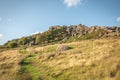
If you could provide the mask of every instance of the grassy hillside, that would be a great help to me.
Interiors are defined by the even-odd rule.
[[[2,47],[7,48],[25,47],[29,46],[38,45],[42,45],[40,46],[46,45],[59,43],[63,43],[77,41],[91,39],[105,38],[110,37],[120,37],[120,27],[116,26],[111,27],[103,26],[94,26],[88,27],[84,25],[80,24],[79,25],[63,26],[53,26],[51,27],[46,31],[42,33],[35,34],[35,35],[28,36],[17,39],[12,39],[14,40],[9,41],[2,46]]]
[[[40,47],[41,46],[37,46],[25,48],[20,48],[5,50],[1,50],[0,55],[0,80],[119,80],[120,78],[120,39],[118,38],[105,38],[101,39],[98,39],[86,40],[68,43],[57,44]],[[59,50],[60,47],[64,47],[65,46],[69,48]]]

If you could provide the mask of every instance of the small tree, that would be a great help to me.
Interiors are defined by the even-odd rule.
[[[36,44],[40,44],[41,41],[39,40],[41,39],[40,35],[37,35],[35,41]]]
[[[19,42],[20,45],[25,45],[30,41],[26,38],[28,37],[24,37],[20,39]]]
[[[11,41],[7,44],[7,48],[14,48],[18,46],[17,41]]]

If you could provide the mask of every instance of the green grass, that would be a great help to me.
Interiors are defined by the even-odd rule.
[[[77,37],[70,37],[66,42],[78,41],[81,40],[94,39],[98,38],[99,34],[105,33],[105,31],[100,29],[101,30],[93,31],[92,33],[88,33],[85,35],[80,36],[82,37],[75,36]],[[101,37],[101,36],[100,35],[100,37]]]
[[[27,49],[21,49],[20,51],[19,49],[19,53],[24,54],[29,53],[25,50]]]
[[[89,33],[80,38],[81,40],[84,39],[82,40],[87,39],[94,39],[98,38],[99,34],[101,33],[101,34],[105,32],[104,30],[99,30],[95,31],[91,32],[93,33]],[[101,36],[100,35],[100,37],[101,37]]]
[[[21,74],[25,73],[23,74],[30,74],[32,76],[31,79],[32,80],[38,80],[40,76],[40,73],[35,65],[33,65],[32,60],[35,56],[34,54],[30,55],[29,55],[24,59],[23,60],[21,63],[21,67],[20,72]]]
[[[28,73],[32,75],[32,80],[38,80],[38,79],[40,75],[40,73],[36,67],[30,64],[26,64],[28,65],[25,65],[21,67],[22,71],[22,73]]]

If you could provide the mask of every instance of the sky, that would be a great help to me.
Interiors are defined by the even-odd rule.
[[[40,32],[47,31],[50,26],[61,25],[65,25],[69,26],[70,25],[74,25],[83,24],[87,26],[92,26],[96,25],[101,26],[120,26],[120,0],[0,0],[0,46],[9,40],[10,40],[33,34]]]

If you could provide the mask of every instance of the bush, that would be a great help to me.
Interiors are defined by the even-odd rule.
[[[28,41],[27,37],[22,37],[24,38],[19,39],[19,41],[18,41],[20,45],[26,45],[27,44],[29,40]]]
[[[17,41],[11,41],[7,44],[7,48],[13,48],[18,47]]]
[[[19,52],[19,53],[24,54],[26,54],[27,53],[26,49],[21,49]]]

